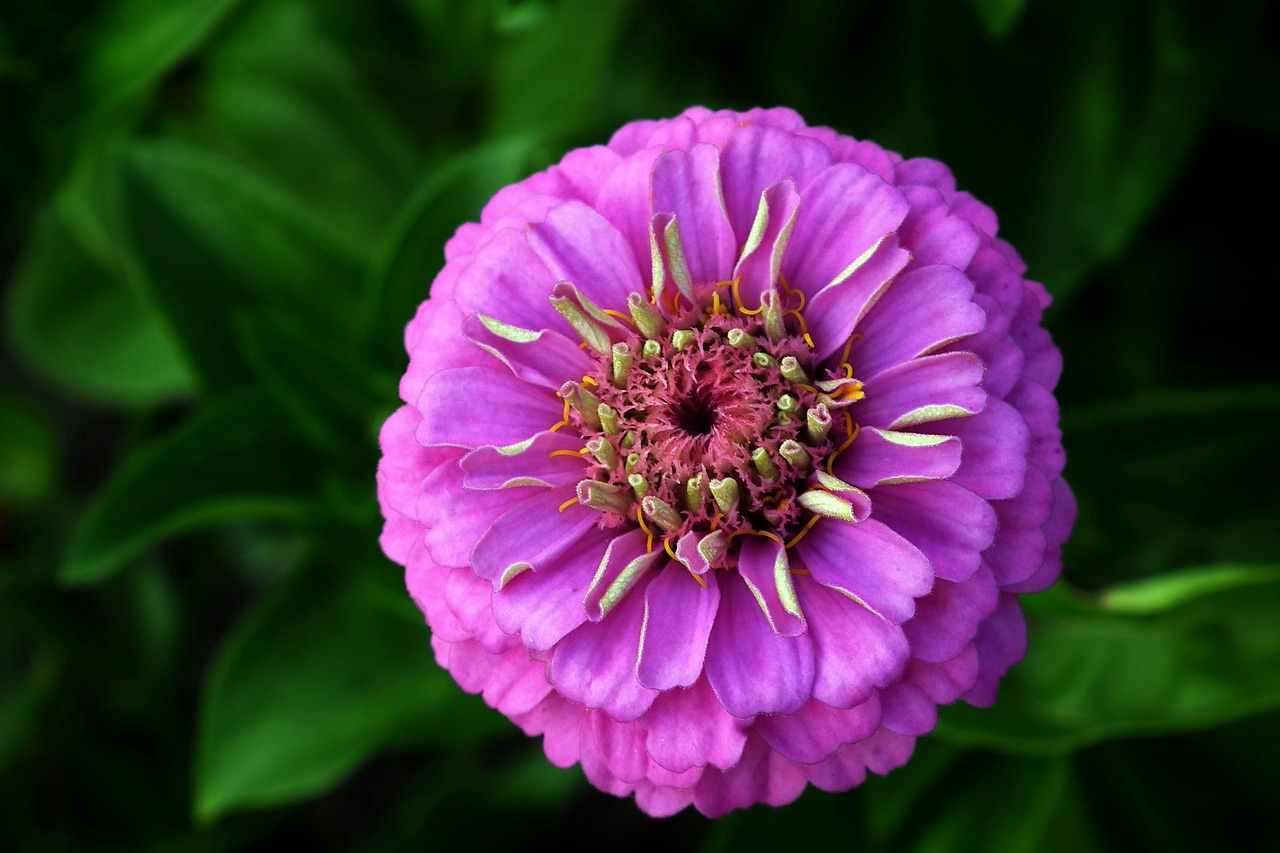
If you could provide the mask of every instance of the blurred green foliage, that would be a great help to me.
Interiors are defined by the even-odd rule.
[[[720,2],[716,0],[207,0],[68,0],[1,11],[0,270],[4,277],[0,404],[0,848],[229,850],[298,840],[321,848],[410,849],[553,843],[568,831],[622,848],[797,849],[833,841],[868,850],[1278,849],[1273,806],[1280,793],[1280,463],[1271,446],[1280,412],[1280,373],[1260,295],[1272,278],[1270,221],[1249,211],[1275,197],[1280,81],[1275,8],[1262,0],[1089,2]],[[443,241],[497,189],[636,118],[671,115],[696,102],[714,106],[790,105],[814,122],[951,164],[961,184],[998,210],[1003,230],[1057,299],[1048,321],[1064,352],[1063,425],[1081,516],[1060,588],[1028,602],[1032,646],[992,709],[949,708],[906,768],[839,797],[811,791],[787,810],[754,809],[713,824],[691,814],[656,822],[542,760],[539,748],[434,666],[426,629],[376,542],[376,429],[395,406],[403,327],[441,263]]]

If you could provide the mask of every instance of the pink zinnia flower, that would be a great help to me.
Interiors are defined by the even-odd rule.
[[[548,759],[563,768],[579,762],[591,783],[660,816],[693,806],[711,817],[759,802],[787,804],[809,783],[836,792],[903,764],[946,702],[990,704],[1000,676],[1025,653],[1025,627],[1016,596],[1052,585],[1076,507],[1065,483],[1055,398],[1061,356],[1039,323],[1050,298],[996,231],[996,218],[933,160],[909,159],[804,122],[788,109],[716,112],[694,107],[675,119],[630,123],[605,146],[572,151],[560,164],[499,192],[446,246],[447,262],[405,334],[410,363],[400,389],[405,403],[384,425],[379,480],[386,553],[406,567],[408,589],[426,616],[438,662],[529,734],[542,734]]]

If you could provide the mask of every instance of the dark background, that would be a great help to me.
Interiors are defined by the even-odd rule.
[[[319,849],[417,850],[593,841],[618,849],[842,848],[864,850],[1280,850],[1280,513],[1276,317],[1261,301],[1274,287],[1280,80],[1275,4],[1252,2],[966,0],[898,3],[579,0],[207,0],[7,4],[0,17],[0,245],[5,340],[0,351],[0,848],[230,851],[298,840]],[[1058,588],[1027,600],[1032,646],[991,709],[949,708],[906,768],[840,796],[811,791],[781,811],[761,807],[712,823],[691,812],[659,822],[546,763],[539,746],[433,666],[426,629],[376,542],[376,428],[395,406],[403,327],[441,263],[443,240],[496,190],[637,118],[668,117],[693,104],[738,108],[778,105],[911,156],[936,156],[1000,215],[1001,229],[1057,299],[1046,320],[1064,352],[1063,430],[1081,516]]]

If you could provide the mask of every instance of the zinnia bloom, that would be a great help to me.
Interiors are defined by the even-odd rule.
[[[438,663],[531,735],[542,734],[548,759],[564,768],[579,762],[590,782],[659,816],[693,806],[711,817],[759,802],[787,804],[809,784],[835,792],[902,765],[945,703],[990,704],[1001,675],[1024,654],[1027,633],[1016,596],[1052,585],[1076,510],[1066,485],[1055,398],[1061,355],[1039,323],[1049,297],[997,232],[993,211],[956,188],[947,167],[814,127],[787,109],[715,112],[696,107],[673,119],[628,124],[605,146],[572,151],[559,164],[499,192],[446,246],[447,261],[405,334],[410,363],[400,389],[404,403],[383,428],[379,486],[386,554],[405,566],[408,589],[427,618]]]

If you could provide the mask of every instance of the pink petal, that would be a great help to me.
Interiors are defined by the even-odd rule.
[[[816,175],[801,188],[801,204],[793,236],[784,262],[783,273],[792,287],[802,289],[812,297],[827,286],[845,278],[848,267],[860,256],[888,234],[895,232],[908,212],[908,203],[900,191],[863,167],[851,164],[836,164]]]
[[[813,640],[815,664],[814,699],[835,708],[851,708],[866,701],[874,691],[899,677],[909,658],[909,647],[902,628],[886,622],[838,591],[811,582],[799,585],[802,603],[809,617],[809,635]]]
[[[859,376],[870,376],[978,332],[985,326],[986,313],[972,301],[973,285],[958,269],[941,266],[926,266],[914,269],[898,277],[858,324],[857,331],[862,337],[854,341],[850,349],[850,360]]]
[[[814,175],[832,163],[831,153],[819,142],[798,138],[793,134],[768,125],[748,124],[732,131],[721,151],[721,176],[726,210],[738,245],[745,245],[755,219],[761,195],[768,188],[784,178],[802,186]]]
[[[721,578],[721,606],[712,629],[706,657],[706,669],[711,686],[726,711],[735,716],[744,718],[763,713],[793,713],[801,708],[810,697],[814,676],[814,659],[812,643],[807,636],[781,637],[773,632],[746,584],[736,577]]]
[[[638,594],[625,597],[600,623],[587,622],[569,633],[556,645],[548,671],[548,676],[559,692],[569,700],[603,711],[616,720],[633,721],[648,709],[659,692],[641,685],[635,676],[644,611],[644,598]]]
[[[980,624],[993,613],[998,603],[999,591],[990,570],[983,564],[966,582],[958,583],[942,580],[936,583],[931,593],[918,600],[916,617],[903,626],[910,645],[913,657],[929,662],[945,662],[960,654],[976,635]]]
[[[990,396],[983,411],[971,417],[953,419],[945,424],[945,431],[959,439],[964,447],[960,467],[952,478],[953,482],[987,499],[1001,499],[1014,497],[1022,490],[1026,475],[1030,432],[1023,417],[1003,400]]]
[[[605,532],[592,529],[560,557],[555,566],[538,572],[528,571],[518,575],[494,594],[492,606],[495,620],[505,633],[519,634],[526,648],[540,652],[550,650],[560,639],[587,620],[582,602],[610,538]]]
[[[553,571],[564,553],[572,548],[598,521],[600,512],[573,502],[561,512],[560,507],[575,496],[574,486],[570,485],[547,491],[540,490],[527,499],[513,506],[507,501],[508,511],[497,518],[479,539],[471,553],[470,560],[476,575],[500,588],[511,578],[530,569],[537,571]],[[496,496],[491,496],[491,501],[500,502]]]
[[[805,620],[796,597],[784,544],[770,538],[749,536],[741,544],[738,565],[738,573],[752,593],[757,605],[765,616],[771,629],[780,637],[795,637],[805,632]]]
[[[471,693],[481,693],[488,704],[509,717],[527,713],[545,699],[551,688],[545,676],[545,664],[530,658],[528,651],[518,645],[500,654],[491,654],[470,643],[459,643],[451,645],[448,668],[463,689]]]
[[[1025,653],[1027,640],[1026,623],[1015,595],[1003,593],[996,612],[983,623],[974,644],[979,658],[979,673],[976,684],[963,698],[970,704],[981,707],[987,707],[994,703],[996,690],[1000,679],[1014,663],[1022,659]]]
[[[760,197],[760,233],[756,235],[754,245],[743,244],[743,254],[733,272],[733,278],[739,280],[738,294],[743,306],[751,310],[758,306],[764,293],[775,288],[780,273],[783,255],[791,234],[799,202],[799,196],[793,183],[788,180],[771,185]]]
[[[557,487],[576,483],[585,475],[585,461],[575,453],[583,448],[581,438],[566,432],[542,432],[526,447],[518,452],[489,446],[477,448],[466,455],[460,462],[464,487],[474,490],[499,490],[527,486]],[[572,451],[574,455],[550,455],[558,451]]]
[[[931,436],[866,428],[861,430],[851,448],[840,456],[833,467],[833,473],[847,482],[865,489],[869,489],[880,484],[950,478],[962,463],[962,441],[949,436]]]
[[[896,429],[972,414],[982,410],[987,396],[980,385],[983,375],[983,364],[969,353],[945,353],[921,357],[890,368],[863,380],[866,397],[854,406],[855,420],[865,425]]]
[[[637,677],[642,685],[661,691],[690,686],[701,676],[709,637],[719,607],[720,587],[718,583],[708,583],[705,589],[681,564],[669,563],[651,582],[645,592],[645,612]]]
[[[923,265],[942,264],[962,270],[969,264],[980,246],[980,236],[977,228],[964,217],[952,214],[942,194],[934,188],[914,186],[902,189],[911,204],[911,210],[899,231],[903,243],[909,246],[916,263]]]
[[[614,226],[598,212],[579,202],[565,202],[549,212],[543,222],[534,225],[528,236],[529,246],[558,281],[567,281],[577,286],[581,292],[602,308],[625,310],[627,294],[642,290],[643,283],[627,242]],[[520,321],[510,321],[514,325],[521,325]]]
[[[558,389],[567,381],[575,380],[593,369],[591,360],[576,342],[561,334],[545,329],[530,333],[533,340],[515,341],[494,332],[476,313],[463,320],[462,329],[468,339],[503,362],[522,381],[554,390]]]
[[[805,781],[794,764],[772,750],[756,735],[748,739],[740,764],[723,774],[713,771],[705,774],[695,788],[694,804],[707,817],[719,817],[735,809],[763,803],[773,806],[785,805],[796,799],[804,789]]]
[[[861,318],[890,287],[894,279],[909,261],[909,253],[899,245],[896,235],[889,235],[878,245],[868,259],[847,277],[825,288],[810,298],[803,313],[816,346],[813,353],[816,360],[825,360],[842,348]]]
[[[820,521],[794,548],[816,582],[851,597],[882,618],[900,625],[915,614],[915,599],[930,591],[934,575],[929,561],[913,544],[875,518],[856,524],[831,520]]]
[[[756,723],[756,730],[772,748],[787,758],[802,764],[816,764],[827,759],[845,744],[859,742],[871,736],[880,724],[881,714],[881,702],[875,694],[866,701],[846,710],[834,709],[814,699],[798,713],[790,716],[773,715],[761,717]]]
[[[728,220],[721,191],[718,148],[701,142],[687,151],[671,150],[661,155],[655,162],[651,178],[651,203],[653,211],[675,213],[689,269],[695,284],[705,284],[727,279],[732,271],[737,249],[737,242]]]
[[[981,553],[991,545],[996,535],[997,515],[988,502],[951,482],[928,481],[881,487],[875,490],[873,518],[886,524],[910,542],[929,559],[934,573],[940,578],[955,581],[967,580],[978,568]]]
[[[525,383],[501,368],[462,367],[439,372],[428,380],[415,406],[425,416],[416,433],[417,440],[423,445],[473,448],[488,445],[504,446],[521,441],[548,429],[562,418],[563,404],[552,391]]]
[[[567,325],[549,302],[549,293],[557,279],[532,250],[522,231],[507,229],[495,233],[479,247],[467,268],[459,277],[457,283],[457,304],[463,316],[481,312],[513,325],[538,329],[548,328],[567,329]]]
[[[746,730],[750,723],[732,716],[725,711],[713,692],[707,680],[703,677],[688,689],[677,689],[662,693],[639,722],[648,732],[646,747],[648,753],[655,762],[674,772],[682,772],[705,765],[725,770],[739,763],[746,740]]]

